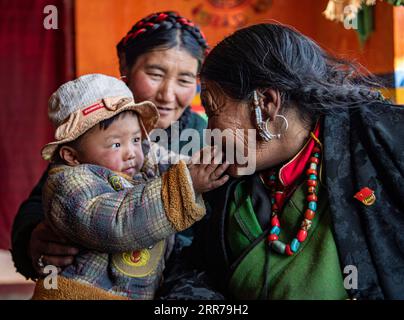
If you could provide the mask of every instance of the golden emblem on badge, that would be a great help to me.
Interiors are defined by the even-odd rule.
[[[110,175],[108,179],[109,182],[114,189],[116,191],[120,191],[124,189],[121,179],[118,175]]]
[[[354,198],[355,198],[360,201],[367,206],[373,205],[375,203],[376,199],[376,197],[373,190],[367,187],[365,187],[355,194]]]

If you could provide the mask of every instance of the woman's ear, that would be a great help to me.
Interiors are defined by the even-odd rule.
[[[78,152],[74,148],[67,146],[62,146],[59,151],[59,156],[64,160],[67,165],[71,166],[75,166],[80,164],[79,160],[78,159]]]
[[[126,56],[124,52],[120,52],[119,55],[119,68],[121,76],[122,77],[127,77],[129,76],[128,71],[128,69],[126,61]]]
[[[266,90],[260,93],[259,94],[263,100],[263,104],[264,108],[263,112],[267,115],[272,119],[274,119],[276,115],[278,115],[280,111],[281,107],[281,95],[279,91],[280,90],[272,89],[266,89]]]

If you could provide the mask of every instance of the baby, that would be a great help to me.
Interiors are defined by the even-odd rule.
[[[158,119],[157,108],[150,102],[135,103],[131,92],[123,82],[115,78],[98,74],[90,74],[65,83],[49,99],[49,118],[57,128],[55,134],[56,141],[47,144],[42,150],[43,158],[52,162],[43,193],[43,199],[46,221],[61,236],[69,239],[82,249],[73,263],[57,276],[57,289],[45,289],[44,280],[37,281],[33,299],[152,299],[161,281],[166,260],[172,248],[170,236],[189,227],[204,216],[205,209],[201,194],[224,184],[229,177],[222,175],[227,168],[227,164],[187,164],[182,160],[171,166],[161,177],[152,150],[159,148],[152,145],[148,154],[143,152],[145,138],[154,127]],[[197,160],[200,153],[192,159]],[[217,152],[211,152],[213,158]]]

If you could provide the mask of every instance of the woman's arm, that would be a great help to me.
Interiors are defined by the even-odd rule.
[[[15,218],[12,229],[12,251],[11,249],[12,256],[16,269],[27,278],[35,279],[37,275],[36,271],[33,266],[31,258],[29,254],[29,244],[32,232],[34,229],[44,218],[42,206],[42,189],[47,177],[47,170],[32,191],[28,199],[22,203]]]
[[[63,267],[72,263],[74,257],[78,252],[77,248],[72,247],[69,243],[57,234],[48,226],[44,222],[44,216],[42,204],[42,190],[48,175],[48,171],[45,171],[37,185],[33,189],[28,199],[22,203],[16,216],[13,224],[12,233],[12,255],[16,269],[27,278],[36,279],[42,270],[37,263],[39,257],[43,256],[43,260],[48,264],[54,265],[57,267]]]

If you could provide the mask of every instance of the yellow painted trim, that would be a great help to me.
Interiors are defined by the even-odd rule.
[[[401,87],[397,88],[387,88],[381,89],[382,94],[387,98],[392,100],[394,103],[399,104],[404,104],[404,87]]]
[[[396,99],[395,99],[397,104],[403,104],[404,106],[404,87],[400,87],[395,90],[396,95]]]

